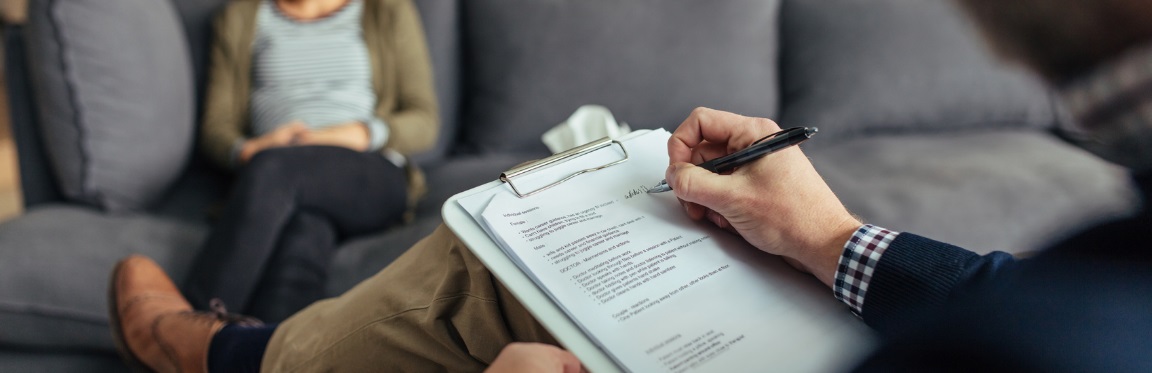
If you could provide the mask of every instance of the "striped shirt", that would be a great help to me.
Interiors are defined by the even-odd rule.
[[[253,51],[251,110],[251,135],[260,136],[290,122],[300,121],[313,130],[358,120],[368,126],[370,137],[370,150],[380,150],[387,139],[388,129],[384,122],[374,115],[377,99],[372,84],[372,74],[368,52],[364,41],[361,20],[363,0],[351,0],[339,10],[323,18],[307,21],[296,20],[284,14],[272,0],[265,0],[259,5]]]

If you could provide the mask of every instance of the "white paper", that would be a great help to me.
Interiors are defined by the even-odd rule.
[[[672,193],[646,195],[647,188],[662,179],[668,162],[665,145],[670,134],[661,129],[627,139],[628,162],[582,176],[524,200],[509,193],[484,194],[461,200],[461,205],[474,216],[517,265],[597,343],[627,370],[642,372],[832,371],[845,367],[870,349],[872,343],[860,323],[832,298],[831,291],[807,275],[800,274],[776,257],[760,252],[735,235],[687,218]],[[575,163],[544,170],[516,183],[521,189],[546,184],[575,170],[606,163],[623,156],[616,148],[607,148],[571,161]]]

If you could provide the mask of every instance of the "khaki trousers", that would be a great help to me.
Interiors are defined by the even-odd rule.
[[[338,297],[317,302],[288,319],[278,327],[268,345],[262,364],[264,372],[379,371],[431,372],[436,371],[481,371],[492,362],[505,345],[518,341],[542,342],[556,344],[555,340],[493,276],[447,227],[441,225],[435,232],[418,243],[385,269]]]

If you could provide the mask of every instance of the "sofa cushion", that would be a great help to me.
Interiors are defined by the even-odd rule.
[[[0,350],[0,371],[7,372],[74,372],[97,373],[123,373],[129,369],[115,352],[110,352],[98,354],[80,351],[72,352],[52,352]]]
[[[546,157],[550,154],[545,150],[539,153],[512,153],[490,154],[454,158],[448,161],[428,166],[426,170],[429,188],[428,193],[418,208],[417,214],[421,216],[431,215],[436,216],[441,216],[441,207],[446,200],[454,195],[485,183],[497,180],[500,174],[516,165],[532,160]]]
[[[192,148],[194,109],[192,70],[183,30],[170,4],[165,1],[128,0],[58,0],[30,2],[28,29],[31,71],[39,109],[43,140],[62,192],[68,198],[112,211],[126,211],[140,209],[166,189],[180,174]]]
[[[676,128],[695,106],[707,106],[761,116],[775,116],[777,105],[777,24],[778,0],[629,0],[471,0],[463,2],[467,77],[463,131],[468,143],[482,152],[544,150],[539,136],[584,104],[602,104],[634,128]]]
[[[870,223],[897,230],[911,232],[958,245],[982,253],[999,250],[1017,253],[1039,249],[1091,222],[1129,212],[1139,203],[1124,171],[1041,131],[1031,130],[983,130],[949,136],[918,134],[872,137],[845,141],[834,147],[806,150],[816,168],[849,209]]]
[[[111,216],[89,208],[60,205],[46,205],[26,212],[16,219],[0,224],[0,325],[4,326],[0,338],[0,345],[19,346],[33,351],[38,348],[98,350],[112,351],[113,347],[107,319],[106,296],[111,271],[118,260],[132,253],[147,255],[160,263],[178,282],[183,280],[207,230],[204,225],[173,221],[144,215],[127,215]]]
[[[1001,127],[1049,127],[1056,121],[1050,95],[1039,81],[1018,69],[1005,66],[991,55],[964,14],[947,1],[881,0],[789,0],[784,2],[781,13],[782,35],[782,123],[789,125],[819,126],[825,139],[854,137],[864,132],[914,132]]]

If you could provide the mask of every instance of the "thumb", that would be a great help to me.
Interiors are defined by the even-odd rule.
[[[730,176],[722,176],[692,164],[680,162],[670,165],[666,173],[666,179],[677,197],[684,201],[697,204],[709,209],[718,211],[717,206],[723,206],[730,196],[726,191],[732,188],[730,181],[724,179]]]

